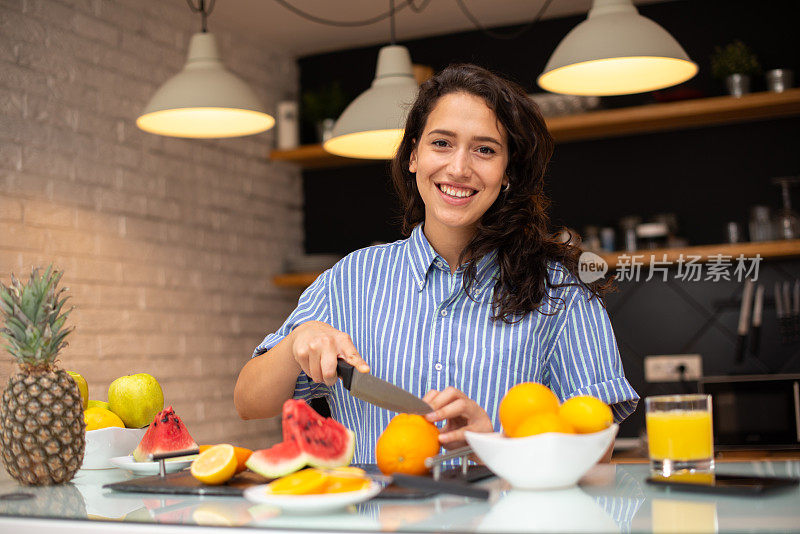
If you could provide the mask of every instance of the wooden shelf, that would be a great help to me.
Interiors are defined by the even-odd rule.
[[[359,165],[363,165],[383,162],[386,160],[373,160],[350,158],[338,156],[327,152],[318,144],[313,145],[304,145],[294,149],[288,150],[273,150],[270,154],[270,159],[274,161],[283,161],[299,164],[304,170],[309,169],[332,168]]]
[[[733,262],[741,253],[746,258],[752,258],[759,254],[764,259],[774,259],[800,256],[800,240],[781,240],[783,241],[752,242],[729,244],[704,245],[679,248],[669,248],[646,250],[631,252],[622,251],[599,254],[609,265],[609,269],[614,269],[618,265],[620,257],[625,256],[629,258],[636,257],[636,262],[644,266],[649,265],[653,259],[657,261],[663,261],[666,254],[666,261],[673,263],[677,261],[681,256],[688,261],[690,256],[701,256],[701,262],[707,262],[710,256],[722,255],[731,257]],[[626,261],[630,264],[630,258]]]
[[[309,286],[322,272],[314,272],[312,273],[288,273],[277,275],[273,278],[274,285],[278,287],[291,288],[304,288]]]
[[[774,259],[796,257],[800,257],[800,239],[778,241],[707,245],[678,248],[643,250],[632,252],[619,251],[600,255],[609,265],[609,270],[616,269],[620,256],[636,257],[637,264],[648,266],[652,259],[662,261],[666,253],[666,261],[674,263],[682,256],[688,261],[691,256],[701,256],[701,262],[707,262],[710,256],[720,255],[730,256],[733,263],[740,254],[749,259],[755,257],[757,253],[764,259]],[[322,272],[311,273],[288,273],[275,276],[272,281],[277,287],[292,288],[304,288],[309,286]]]
[[[607,138],[643,133],[675,130],[800,115],[800,87],[780,93],[764,92],[748,94],[738,98],[725,96],[607,110],[602,110],[568,116],[552,117],[546,120],[549,129],[557,143]],[[368,160],[340,157],[325,152],[320,145],[305,145],[291,150],[273,150],[270,155],[271,160],[297,163],[304,169],[316,169],[375,163],[383,160]]]

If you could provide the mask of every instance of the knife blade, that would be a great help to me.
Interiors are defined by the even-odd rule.
[[[388,382],[367,373],[360,372],[348,363],[340,359],[337,363],[337,373],[341,379],[344,386],[355,397],[374,405],[394,412],[424,415],[433,411],[431,407],[421,399],[402,389]]]

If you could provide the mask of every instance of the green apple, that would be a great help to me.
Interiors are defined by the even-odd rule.
[[[88,404],[88,385],[86,380],[79,373],[71,371],[67,371],[76,383],[79,389],[82,400],[82,408],[85,410]]]
[[[87,408],[97,407],[102,408],[108,410],[110,410],[108,402],[90,399],[89,398]]]
[[[143,373],[119,377],[110,384],[108,394],[109,409],[119,416],[128,428],[141,428],[149,425],[158,413],[163,410],[164,403],[163,392],[157,380],[151,375]]]

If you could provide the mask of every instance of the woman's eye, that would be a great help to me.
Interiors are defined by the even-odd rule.
[[[441,140],[436,140],[431,143],[435,146],[440,147],[446,147],[448,143],[447,142],[446,140],[443,140],[439,139]]]
[[[482,146],[478,148],[478,151],[483,154],[494,154],[495,150],[490,147],[486,146]]]

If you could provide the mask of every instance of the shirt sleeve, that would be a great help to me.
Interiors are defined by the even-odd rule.
[[[635,410],[639,397],[625,377],[620,355],[609,317],[598,296],[588,299],[588,291],[581,287],[576,290],[571,303],[567,308],[566,317],[556,338],[549,358],[550,386],[562,401],[575,396],[588,395],[598,398],[611,406],[616,422],[621,422]]]
[[[296,308],[289,316],[277,332],[268,334],[254,351],[252,357],[260,356],[274,347],[299,325],[309,321],[318,321],[330,324],[330,313],[328,293],[329,282],[331,275],[331,268],[322,273],[302,294]],[[330,394],[330,388],[324,384],[314,382],[302,371],[296,382],[293,398],[308,400],[312,398],[325,397]]]

